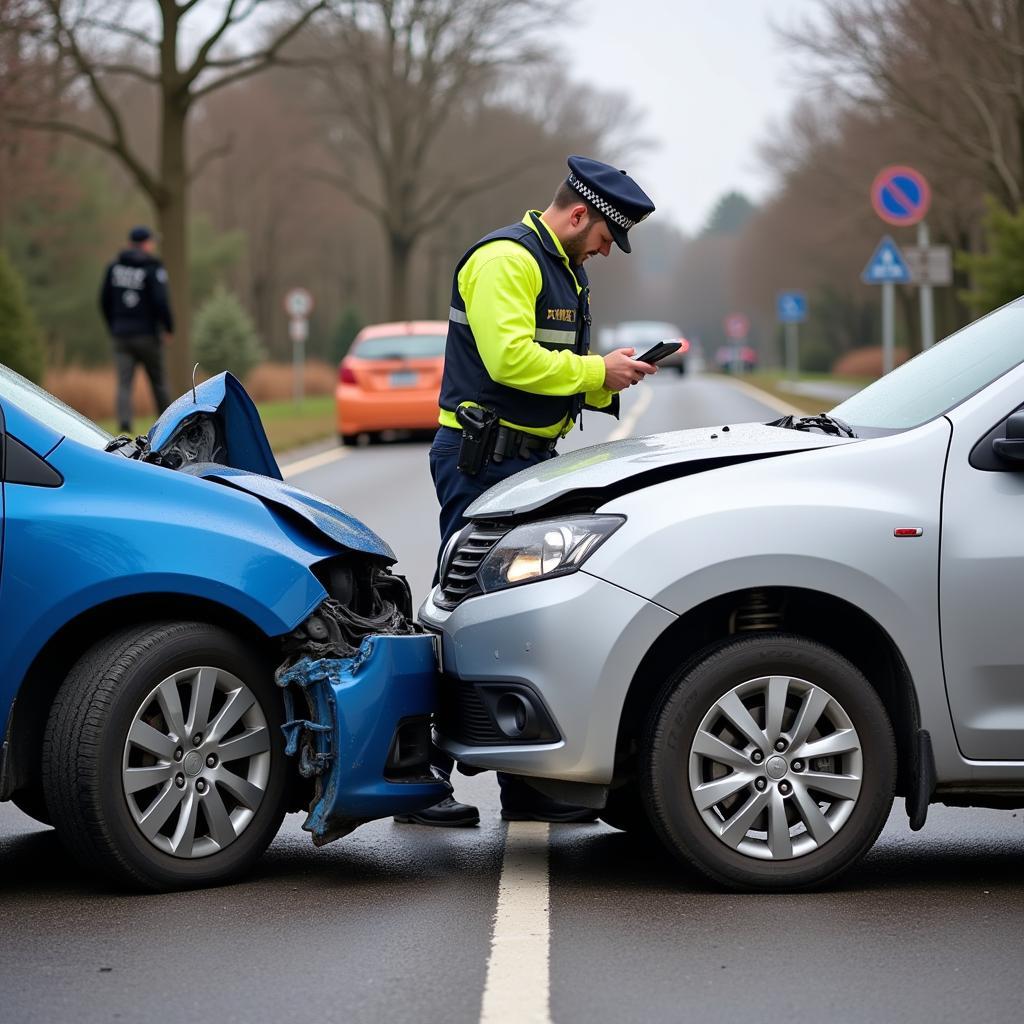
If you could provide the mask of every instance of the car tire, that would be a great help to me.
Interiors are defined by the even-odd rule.
[[[339,444],[345,447],[355,447],[358,443],[359,437],[359,433],[338,433]]]
[[[669,850],[728,888],[749,891],[792,891],[827,886],[858,861],[873,845],[891,810],[896,780],[896,749],[892,728],[880,698],[860,671],[829,647],[799,636],[774,634],[733,641],[670,679],[648,723],[644,741],[643,794],[652,823]]]
[[[284,816],[286,789],[286,769],[282,731],[282,704],[269,667],[250,646],[221,628],[200,622],[161,622],[129,628],[98,643],[72,668],[58,693],[47,724],[42,755],[45,798],[60,839],[82,863],[130,886],[153,890],[195,887],[228,881],[249,868],[271,842]]]

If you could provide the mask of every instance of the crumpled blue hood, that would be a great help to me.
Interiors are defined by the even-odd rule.
[[[281,480],[282,474],[270,447],[256,407],[238,379],[229,372],[222,372],[188,391],[169,406],[149,431],[149,450],[161,453],[173,442],[184,424],[197,415],[205,415],[218,420],[226,450],[224,461],[231,466]]]
[[[390,546],[359,520],[329,502],[285,483],[254,404],[240,382],[228,371],[201,383],[171,404],[150,431],[142,458],[162,463],[170,468],[251,494],[280,515],[296,517],[322,537],[347,549],[381,557],[392,564],[398,560]]]
[[[387,543],[363,523],[340,508],[320,498],[278,480],[231,467],[208,463],[188,467],[189,474],[215,481],[251,494],[276,510],[297,515],[324,537],[349,549],[380,556],[392,563],[397,562],[397,556]]]

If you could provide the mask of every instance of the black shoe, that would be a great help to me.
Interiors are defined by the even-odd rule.
[[[394,815],[394,821],[399,823],[424,825],[442,827],[468,827],[478,825],[480,819],[477,807],[461,803],[449,796],[438,803],[422,810],[410,814]]]
[[[502,808],[501,817],[507,821],[534,821],[556,823],[592,823],[597,821],[599,814],[598,810],[567,805],[561,805],[557,807],[529,809]]]

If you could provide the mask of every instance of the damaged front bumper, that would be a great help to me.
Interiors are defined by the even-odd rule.
[[[351,658],[305,656],[278,671],[277,682],[283,688],[286,716],[287,754],[298,757],[299,774],[314,782],[314,795],[303,828],[311,833],[314,845],[321,846],[343,836],[366,821],[425,808],[451,794],[450,784],[431,766],[431,715],[437,704],[438,674],[432,636],[420,635],[367,635]],[[303,696],[308,718],[297,712],[298,696]]]

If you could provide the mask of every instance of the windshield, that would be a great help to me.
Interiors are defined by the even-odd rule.
[[[112,437],[94,423],[53,396],[6,366],[0,364],[0,400],[8,401],[22,411],[59,433],[90,447],[103,449]]]
[[[944,414],[1024,360],[1024,300],[1016,300],[973,323],[879,379],[833,409],[831,413],[857,428],[864,427],[896,430],[912,428]]]
[[[358,343],[354,348],[352,353],[355,358],[375,360],[430,358],[444,356],[446,335],[406,335],[397,336],[368,338]]]

